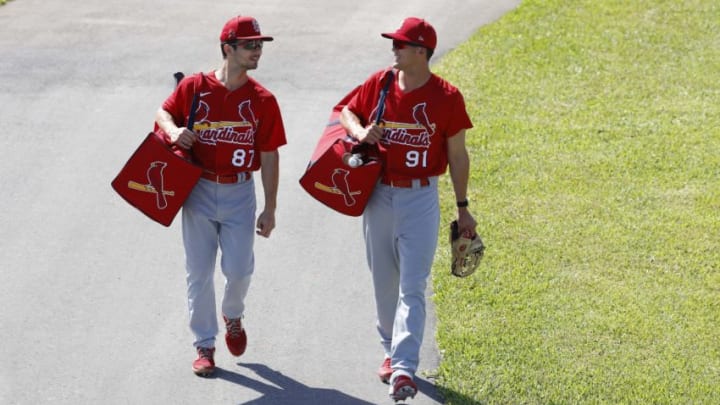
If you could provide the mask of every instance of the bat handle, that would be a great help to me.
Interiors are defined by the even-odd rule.
[[[199,101],[199,94],[194,94],[189,115],[188,119],[187,128],[192,131],[194,126],[195,118],[196,113]]]
[[[380,96],[377,107],[377,112],[375,121],[376,125],[380,124],[382,117],[384,113],[386,97],[390,86],[394,78],[394,73],[392,69],[386,73],[386,82],[383,87],[381,91]]]

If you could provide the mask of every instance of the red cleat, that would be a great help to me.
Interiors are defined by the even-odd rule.
[[[215,348],[210,348],[198,347],[197,349],[198,357],[193,363],[192,367],[195,374],[199,376],[206,376],[210,375],[214,372],[215,368],[214,355]]]
[[[225,338],[228,349],[233,356],[240,356],[245,352],[247,345],[247,335],[242,325],[241,318],[229,319],[223,316],[227,330]]]
[[[417,387],[413,380],[409,377],[405,375],[400,375],[394,379],[389,391],[389,395],[392,400],[396,401],[403,401],[409,397],[413,399],[417,392]]]
[[[391,367],[391,359],[388,357],[386,357],[379,369],[377,373],[380,379],[383,383],[389,383],[390,378],[392,375],[393,371]]]

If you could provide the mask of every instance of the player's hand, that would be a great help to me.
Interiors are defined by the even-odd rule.
[[[274,213],[266,210],[262,212],[259,216],[257,220],[256,227],[256,234],[264,237],[269,239],[270,235],[275,227],[275,218]]]
[[[355,138],[362,143],[374,144],[382,139],[383,135],[383,129],[374,123],[364,128],[358,133],[355,134]]]
[[[477,223],[472,215],[467,208],[460,208],[458,211],[458,230],[460,234],[470,238],[474,237],[476,235],[476,231]]]
[[[174,144],[182,148],[186,149],[190,149],[193,145],[197,139],[197,137],[195,133],[184,127],[180,127],[175,130],[171,131],[170,136]]]

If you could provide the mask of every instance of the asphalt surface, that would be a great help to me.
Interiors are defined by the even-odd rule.
[[[378,34],[398,28],[404,16],[426,17],[438,30],[437,60],[480,27],[516,7],[520,0],[366,1],[362,3],[324,0],[256,2],[242,6],[236,1],[42,0],[15,0],[0,8],[0,145],[0,165],[0,404],[373,404],[392,403],[374,373],[383,357],[374,325],[374,309],[369,272],[365,269],[360,220],[333,213],[306,195],[297,182],[335,102],[374,71],[392,63],[390,43]],[[252,75],[277,95],[284,118],[289,144],[281,149],[281,176],[277,228],[270,239],[256,239],[256,272],[247,303],[245,323],[249,336],[248,352],[237,360],[228,353],[220,336],[216,360],[219,370],[213,379],[196,378],[189,368],[195,355],[187,322],[183,253],[178,218],[169,229],[154,223],[122,201],[109,186],[111,181],[151,127],[155,111],[174,86],[173,72],[211,71],[222,63],[217,38],[224,21],[237,13],[256,16],[264,33],[275,36]],[[431,378],[440,358],[434,340],[434,314],[431,305],[422,356],[418,396],[410,404],[442,403]],[[219,296],[223,281],[218,270],[216,278]]]

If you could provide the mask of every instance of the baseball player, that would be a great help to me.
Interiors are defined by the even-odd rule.
[[[214,371],[215,338],[218,332],[218,325],[213,278],[217,248],[222,249],[221,268],[226,280],[221,307],[226,329],[225,340],[231,355],[240,356],[246,350],[247,336],[241,321],[245,309],[244,302],[254,269],[253,232],[268,238],[275,227],[275,215],[279,173],[279,159],[278,148],[286,143],[285,131],[278,104],[273,94],[248,75],[248,71],[257,68],[264,43],[274,38],[262,35],[257,21],[253,17],[240,16],[229,19],[220,33],[222,64],[217,70],[185,77],[157,111],[156,122],[159,128],[167,133],[175,144],[190,151],[193,160],[204,169],[202,176],[183,206],[182,231],[186,258],[187,290],[190,324],[198,357],[191,366],[197,375],[206,376]],[[256,200],[253,173],[259,169],[261,173],[265,205],[256,222]],[[193,128],[185,128],[194,95],[199,96]]]
[[[425,292],[437,245],[440,215],[437,179],[449,167],[457,203],[457,221],[460,232],[470,236],[475,234],[476,222],[469,210],[466,196],[469,174],[469,158],[465,143],[465,130],[472,127],[461,93],[457,88],[430,71],[429,60],[436,46],[436,31],[426,20],[412,17],[404,20],[400,28],[393,32],[380,35],[393,40],[395,81],[388,92],[380,126],[374,123],[378,94],[388,76],[386,69],[374,73],[362,84],[358,93],[341,112],[341,122],[350,134],[360,142],[378,145],[383,163],[383,172],[363,215],[363,224],[367,258],[373,281],[377,314],[377,325],[385,357],[378,373],[381,380],[390,385],[389,394],[395,402],[416,395],[417,389],[414,378],[418,366],[425,321]]]

